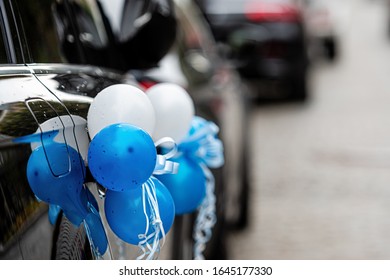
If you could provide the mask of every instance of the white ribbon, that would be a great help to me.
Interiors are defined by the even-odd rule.
[[[157,156],[155,168],[153,173],[154,175],[171,174],[175,174],[178,172],[178,168],[179,164],[175,162],[167,160],[175,156],[178,150],[176,142],[171,138],[169,137],[165,137],[155,142],[155,144],[156,148],[161,147],[166,153],[160,155],[159,153]]]
[[[138,236],[141,240],[138,244],[140,250],[140,254],[137,258],[137,260],[146,259],[146,260],[157,259],[160,249],[165,243],[165,233],[161,219],[158,204],[154,182],[149,178],[148,181],[142,185],[142,191],[143,209],[146,221],[146,226],[145,233]],[[150,226],[154,227],[152,233],[148,234]],[[150,213],[148,216],[146,205],[149,205]],[[160,241],[160,233],[162,236],[162,244]]]
[[[212,235],[212,229],[217,221],[216,212],[216,197],[214,191],[215,181],[212,173],[206,166],[202,166],[206,177],[206,196],[203,201],[199,207],[194,229],[193,233],[193,237],[195,241],[194,248],[194,260],[204,260],[204,256],[203,253],[206,247],[207,242],[211,239]]]

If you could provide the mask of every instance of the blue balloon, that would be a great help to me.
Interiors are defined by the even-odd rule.
[[[84,220],[84,219],[88,214],[88,210],[85,208],[79,208],[83,210],[81,210],[80,211],[78,207],[70,207],[66,206],[68,207],[64,207],[63,212],[66,218],[74,225],[78,227],[78,225],[79,227]]]
[[[90,144],[88,155],[89,168],[94,178],[103,186],[108,189],[121,192],[132,188],[139,187],[150,178],[155,168],[157,153],[152,139],[148,133],[138,127],[128,124],[114,124],[106,127],[96,134]]]
[[[102,255],[106,252],[108,245],[108,241],[100,216],[96,213],[90,213],[86,216],[85,221],[89,230],[88,236],[92,242],[93,245],[95,249],[96,250]]]
[[[48,214],[49,222],[53,225],[55,225],[59,216],[60,212],[61,214],[61,209],[58,205],[50,204],[49,207]]]
[[[59,206],[63,209],[71,208],[76,208],[80,211],[80,194],[83,187],[85,167],[79,153],[71,147],[61,143],[54,142],[37,148],[31,153],[27,166],[27,179],[32,190],[38,199],[50,204],[55,204]]]
[[[170,192],[175,203],[176,215],[188,214],[194,212],[204,199],[206,192],[206,177],[200,165],[196,162],[184,156],[182,156],[173,160],[179,163],[178,174],[168,174],[157,176],[157,177],[167,188]]]
[[[83,190],[81,192],[81,201],[84,206],[88,209],[92,207],[93,207],[96,212],[99,212],[99,206],[97,200],[88,188],[83,188]]]
[[[49,210],[48,214],[50,223],[54,225],[55,224],[60,213],[63,210],[64,214],[73,225],[79,226],[84,219],[87,212],[92,212],[99,213],[99,207],[97,202],[95,198],[88,188],[82,188],[80,195],[81,195],[80,200],[76,199],[74,203],[80,203],[79,207],[72,207],[62,206],[66,209],[62,210],[60,206],[52,204],[49,205]],[[82,209],[81,211],[78,209]]]
[[[108,190],[105,199],[105,212],[108,224],[114,233],[120,238],[126,242],[135,245],[137,245],[142,239],[139,238],[139,234],[145,234],[147,223],[144,212],[142,194],[142,187],[130,189],[129,191],[122,193]],[[175,206],[172,198],[169,192],[165,186],[155,178],[151,178],[155,185],[157,200],[161,219],[165,233],[169,231],[173,223],[175,214]],[[150,219],[151,210],[150,207],[146,202],[146,213]],[[148,234],[153,233],[153,225],[150,224]]]

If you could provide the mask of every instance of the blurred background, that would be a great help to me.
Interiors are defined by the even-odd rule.
[[[308,73],[308,95],[306,101],[302,103],[257,99],[252,103],[249,121],[250,129],[250,146],[253,156],[250,160],[250,177],[251,187],[249,221],[248,227],[243,231],[230,233],[231,259],[390,259],[390,221],[388,217],[390,190],[390,91],[390,29],[388,0],[326,0],[327,7],[334,16],[334,33],[337,44],[334,54],[329,55],[329,50],[310,50]],[[321,15],[317,14],[316,19],[320,20]]]

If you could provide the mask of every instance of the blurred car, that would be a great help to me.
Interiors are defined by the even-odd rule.
[[[133,69],[129,72],[135,76],[138,82],[146,89],[160,82],[170,82],[180,85],[188,91],[195,104],[196,115],[216,123],[220,129],[219,136],[225,145],[225,165],[221,168],[212,170],[216,181],[217,213],[217,223],[214,228],[212,240],[207,244],[205,259],[224,259],[228,257],[226,235],[231,228],[243,228],[247,223],[248,201],[247,203],[249,189],[247,165],[248,161],[247,138],[247,119],[246,88],[235,69],[219,55],[217,47],[208,25],[198,8],[192,0],[179,0],[174,2],[177,21],[176,39],[174,44],[166,56],[161,59],[156,66],[145,69]],[[196,213],[176,217],[172,234],[171,254],[167,258],[180,259],[193,259],[193,229]],[[113,26],[119,24],[114,22],[121,18],[114,13],[109,19]],[[111,1],[102,1],[104,7],[107,3],[111,7]],[[123,14],[122,18],[131,18]]]
[[[286,90],[286,94],[295,99],[304,100],[308,94],[306,84],[307,64],[307,49],[305,31],[302,13],[298,5],[291,0],[197,0],[210,25],[216,40],[228,46],[231,57],[242,76],[254,82],[259,81],[269,81],[281,83]]]
[[[302,0],[298,2],[302,8],[304,17],[307,35],[312,56],[322,56],[331,61],[335,60],[338,57],[339,47],[337,20],[337,16],[335,12],[336,7],[332,7],[329,1],[317,0]]]

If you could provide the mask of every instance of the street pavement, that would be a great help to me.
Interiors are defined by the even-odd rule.
[[[390,259],[390,39],[386,26],[388,14],[384,1],[352,0],[339,0],[346,8],[345,19],[346,25],[340,36],[340,57],[333,64],[319,59],[311,66],[311,96],[306,103],[295,103],[253,104],[250,121],[252,157],[250,161],[251,170],[250,224],[245,230],[232,232],[229,237],[229,259],[337,259]]]

